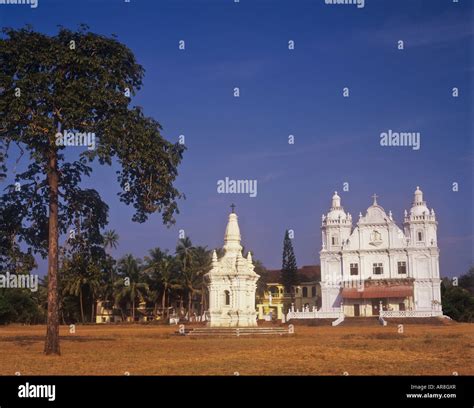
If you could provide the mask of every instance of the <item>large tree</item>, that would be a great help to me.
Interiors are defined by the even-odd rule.
[[[289,235],[289,231],[286,229],[283,245],[282,267],[281,272],[281,279],[287,293],[291,293],[292,298],[293,300],[293,296],[292,287],[298,283],[297,268],[296,260],[292,243]]]
[[[85,25],[74,31],[61,27],[56,35],[51,36],[35,32],[28,26],[21,29],[3,29],[0,44],[0,179],[10,175],[9,154],[18,152],[20,159],[26,152],[28,162],[24,171],[15,175],[15,183],[8,187],[1,203],[5,211],[15,213],[16,226],[10,235],[48,258],[48,301],[46,342],[44,350],[46,354],[59,354],[58,267],[59,239],[78,219],[88,213],[82,204],[85,194],[81,187],[82,177],[91,175],[92,168],[87,164],[95,160],[100,164],[115,165],[121,201],[134,207],[133,221],[144,222],[152,212],[160,212],[165,224],[171,224],[178,210],[176,201],[182,194],[173,186],[184,149],[183,145],[170,143],[161,136],[161,125],[155,120],[145,116],[141,108],[131,105],[131,99],[141,87],[144,70],[136,61],[132,52],[114,37],[110,38],[91,33]],[[69,147],[59,144],[58,133],[76,134],[89,132],[95,134],[95,149]]]

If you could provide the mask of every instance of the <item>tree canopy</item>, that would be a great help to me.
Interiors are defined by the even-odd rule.
[[[144,222],[151,213],[160,213],[165,224],[171,225],[178,210],[177,200],[183,196],[174,185],[185,147],[178,143],[171,143],[162,137],[160,123],[145,115],[142,108],[131,104],[131,99],[142,86],[144,68],[138,64],[132,51],[114,37],[108,37],[90,32],[87,26],[83,25],[74,31],[61,27],[56,35],[48,35],[33,31],[29,26],[20,29],[4,28],[0,40],[0,137],[0,178],[5,178],[11,170],[8,166],[13,145],[19,154],[17,161],[26,154],[28,162],[25,170],[15,174],[14,181],[0,199],[1,214],[0,225],[6,246],[0,255],[0,260],[6,268],[13,252],[23,259],[30,254],[19,253],[18,243],[22,242],[33,252],[48,257],[48,325],[45,353],[59,355],[58,272],[59,236],[76,227],[99,239],[101,229],[106,225],[108,208],[96,190],[82,188],[83,177],[92,176],[91,162],[95,161],[102,165],[117,165],[118,196],[121,201],[134,207],[133,221]],[[81,135],[93,136],[93,145],[81,146]],[[66,138],[75,143],[65,143]]]

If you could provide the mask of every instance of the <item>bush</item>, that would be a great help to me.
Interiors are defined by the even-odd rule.
[[[32,295],[30,291],[22,289],[3,289],[0,293],[0,324],[6,324],[14,322],[28,324],[42,322],[43,315]]]

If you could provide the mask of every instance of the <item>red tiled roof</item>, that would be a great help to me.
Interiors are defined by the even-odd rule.
[[[374,286],[364,287],[362,291],[357,288],[342,288],[342,297],[346,299],[358,299],[381,298],[401,298],[413,295],[413,286],[403,285],[399,285],[395,286]]]
[[[322,280],[321,279],[321,274],[319,265],[309,265],[298,268],[298,275],[300,282],[318,281]],[[281,269],[275,270],[268,270],[268,276],[267,281],[271,283],[281,283]]]

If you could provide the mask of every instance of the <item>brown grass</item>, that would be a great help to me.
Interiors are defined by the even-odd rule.
[[[0,375],[12,375],[19,371],[22,375],[123,375],[128,372],[132,375],[233,375],[237,373],[244,375],[342,375],[345,371],[350,375],[452,375],[454,371],[462,375],[474,375],[473,352],[474,325],[465,324],[443,326],[415,325],[405,325],[403,334],[398,334],[396,324],[385,327],[312,327],[296,326],[294,337],[200,338],[174,336],[177,326],[170,327],[137,325],[131,326],[76,326],[76,334],[69,334],[68,327],[61,327],[62,357],[42,355],[45,326],[14,326],[0,327]]]

